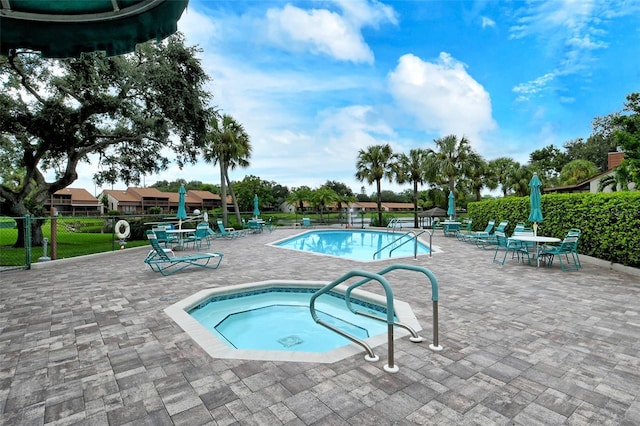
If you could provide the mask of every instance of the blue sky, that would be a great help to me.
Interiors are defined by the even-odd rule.
[[[433,139],[451,134],[468,137],[473,148],[488,160],[506,155],[524,164],[532,151],[551,144],[561,147],[567,141],[590,135],[592,118],[621,110],[627,93],[640,91],[640,0],[476,1],[379,1],[357,0],[315,1],[243,1],[191,0],[178,25],[190,45],[200,45],[203,66],[212,79],[209,89],[218,108],[244,125],[254,148],[250,167],[232,172],[231,179],[238,180],[249,174],[293,188],[304,184],[314,188],[329,180],[342,181],[358,193],[363,184],[368,195],[375,189],[354,179],[358,151],[371,145],[389,143],[395,152],[433,147]],[[176,166],[161,175],[145,177],[145,184],[181,178],[219,184],[219,172],[214,166],[203,163],[180,170]],[[398,191],[410,188],[384,182],[383,189]],[[89,177],[84,178],[77,186],[94,187]]]

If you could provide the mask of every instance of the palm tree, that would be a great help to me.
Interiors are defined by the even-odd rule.
[[[598,173],[597,166],[592,162],[588,160],[577,159],[569,162],[562,169],[560,173],[560,181],[561,185],[574,185],[591,177]]]
[[[430,150],[434,154],[438,162],[439,174],[443,182],[446,182],[449,192],[455,193],[455,178],[464,176],[472,150],[469,141],[463,136],[460,140],[454,135],[449,135],[441,138],[433,140],[438,151]]]
[[[500,157],[490,161],[489,164],[490,173],[495,177],[497,184],[501,186],[503,195],[506,197],[510,189],[509,182],[513,181],[512,176],[520,167],[520,164],[511,158],[505,157]]]
[[[436,178],[437,170],[437,165],[435,161],[435,155],[427,150],[423,149],[411,149],[408,156],[403,153],[398,155],[395,165],[396,179],[397,183],[402,184],[411,181],[413,188],[412,198],[414,206],[414,227],[418,229],[418,184],[422,185],[428,181],[432,181]]]
[[[481,200],[481,192],[484,187],[488,188],[492,190],[496,189],[498,185],[496,177],[491,173],[487,162],[477,153],[473,152],[470,156],[468,166],[466,172],[466,179],[465,185],[471,193],[475,195],[476,202]]]
[[[529,195],[530,193],[529,183],[533,175],[532,170],[526,166],[522,166],[517,168],[512,169],[508,178],[508,184],[512,191],[513,190],[516,196],[523,197]]]
[[[360,181],[367,181],[368,184],[376,183],[378,218],[378,224],[382,225],[381,179],[385,178],[392,181],[394,175],[393,164],[394,156],[391,148],[389,144],[370,146],[366,150],[360,149],[356,166],[357,170],[355,177]]]
[[[241,124],[237,122],[229,115],[226,114],[221,117],[216,117],[210,121],[211,130],[207,133],[206,140],[206,144],[203,150],[203,154],[204,158],[207,163],[219,164],[220,168],[221,184],[221,195],[223,219],[223,223],[227,225],[227,202],[226,204],[227,193],[226,188],[230,189],[236,215],[237,222],[241,224],[241,219],[237,199],[233,190],[228,174],[229,168],[234,169],[237,167],[248,167],[252,148],[250,142],[249,136],[246,132]]]
[[[286,198],[286,202],[294,206],[295,206],[295,211],[300,210],[302,215],[304,211],[304,201],[311,201],[311,188],[304,186],[301,187],[292,189]]]
[[[626,164],[624,162],[617,167],[613,169],[613,174],[609,174],[601,178],[599,182],[598,191],[604,191],[607,187],[611,187],[611,190],[614,192],[618,190],[627,191],[629,190],[629,184],[631,181],[631,174],[630,174]]]
[[[320,187],[312,192],[311,199],[315,206],[319,207],[320,211],[320,221],[324,223],[323,215],[324,209],[328,204],[332,204],[338,200],[338,194],[332,189],[325,187]]]

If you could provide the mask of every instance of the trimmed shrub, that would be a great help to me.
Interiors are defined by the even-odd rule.
[[[625,191],[610,193],[592,193],[546,194],[541,197],[542,209],[544,220],[539,224],[538,233],[542,235],[563,238],[569,228],[579,228],[582,232],[579,242],[579,252],[583,254],[612,262],[635,267],[640,267],[640,191]],[[510,221],[506,233],[511,233],[517,222],[524,222],[529,226],[533,225],[528,221],[529,211],[529,197],[505,197],[507,198],[468,203],[468,214],[473,220],[473,230],[483,230],[489,219],[493,219],[498,223],[504,220]]]

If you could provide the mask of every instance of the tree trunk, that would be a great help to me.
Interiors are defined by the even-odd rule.
[[[238,224],[242,224],[242,219],[240,213],[238,204],[237,200],[233,186],[230,181],[228,175],[228,171],[226,174],[226,178],[227,186],[231,194],[236,218]]]
[[[414,214],[414,228],[418,229],[418,182],[414,180],[413,185],[413,194]]]
[[[378,225],[379,227],[383,226],[382,217],[381,196],[381,183],[379,178],[377,181],[376,179],[377,191],[377,199],[378,219]]]
[[[226,166],[223,160],[220,161],[221,185],[220,183],[221,189],[221,194],[222,216],[223,225],[227,226],[227,215],[228,217],[226,200],[227,196],[226,189],[226,182],[225,177],[226,175],[225,170]]]
[[[5,205],[8,209],[9,215],[15,219],[17,225],[18,233],[17,240],[13,246],[15,248],[25,248],[25,233],[24,216],[30,214],[26,207],[21,203],[13,205]],[[32,218],[31,223],[31,246],[34,247],[43,245],[43,238],[42,225],[45,223],[46,219],[36,219]]]

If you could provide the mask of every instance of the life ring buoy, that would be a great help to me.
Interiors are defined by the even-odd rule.
[[[125,220],[119,220],[115,225],[114,230],[116,235],[119,239],[123,240],[129,237],[130,235],[130,227],[129,223]]]

